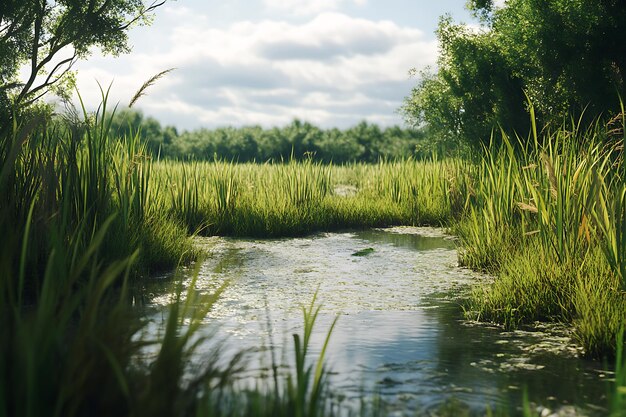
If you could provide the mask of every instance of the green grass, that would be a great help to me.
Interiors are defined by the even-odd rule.
[[[607,129],[597,124],[587,129],[574,125],[539,135],[534,131],[529,140],[516,140],[503,135],[504,146],[488,150],[479,165],[472,186],[472,197],[464,218],[454,227],[462,241],[461,260],[467,266],[488,271],[496,276],[493,284],[476,290],[467,308],[467,314],[472,318],[500,323],[509,328],[539,320],[573,323],[576,338],[589,356],[600,357],[614,352],[616,337],[626,312],[623,293],[625,258],[624,222],[626,217],[623,204],[625,185],[621,152],[623,138],[607,137]]]
[[[495,278],[491,285],[476,289],[466,308],[469,317],[500,323],[509,328],[540,320],[572,323],[576,338],[590,357],[622,352],[620,335],[625,315],[626,251],[626,171],[622,159],[623,137],[610,136],[601,124],[584,130],[575,124],[540,134],[533,132],[527,141],[504,137],[502,148],[485,150],[480,160],[383,161],[373,165],[328,166],[309,161],[259,165],[227,163],[152,161],[137,137],[111,138],[106,106],[107,92],[103,92],[103,104],[94,115],[83,110],[82,120],[66,123],[45,114],[16,115],[13,126],[0,126],[0,233],[3,237],[0,270],[0,416],[165,415],[233,416],[254,415],[316,416],[334,414],[322,354],[311,363],[307,358],[308,342],[317,313],[313,303],[305,312],[304,334],[294,338],[295,366],[287,376],[275,375],[273,388],[245,391],[235,390],[230,376],[237,371],[237,362],[219,370],[211,360],[192,378],[185,372],[189,357],[201,341],[196,330],[219,294],[199,295],[191,284],[184,297],[180,285],[169,311],[165,333],[151,344],[155,353],[145,363],[137,360],[145,345],[133,336],[143,327],[135,311],[132,291],[146,274],[196,259],[189,235],[194,233],[261,237],[294,236],[320,231],[395,225],[444,225],[456,232],[461,239],[460,261],[469,267],[490,272]],[[616,382],[616,411],[623,407],[623,371]],[[359,414],[376,413],[363,407]]]
[[[462,165],[459,161],[423,162],[408,160],[370,165],[358,164],[335,167],[309,161],[278,164],[237,164],[219,161],[211,163],[162,161],[155,164],[154,188],[170,190],[153,197],[166,211],[187,225],[188,230],[210,235],[255,236],[265,237],[296,236],[318,231],[398,225],[449,225],[459,209],[457,202],[458,196],[452,185],[452,178],[460,176]],[[348,196],[335,193],[335,188],[343,186],[351,186],[357,192]]]

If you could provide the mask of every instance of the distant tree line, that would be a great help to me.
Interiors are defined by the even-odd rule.
[[[585,124],[598,118],[607,120],[621,112],[620,99],[626,99],[626,5],[623,0],[507,0],[502,8],[495,7],[492,0],[468,0],[468,6],[482,22],[482,28],[453,22],[449,15],[442,18],[437,31],[440,47],[437,70],[422,72],[418,83],[404,104],[404,111],[408,120],[416,125],[430,127],[432,138],[449,146],[489,144],[492,130],[502,128],[510,133],[515,131],[525,136],[530,131],[529,103],[533,104],[539,128],[582,120]]]
[[[436,151],[428,144],[426,131],[419,129],[407,129],[396,126],[384,128],[364,121],[348,129],[322,129],[307,122],[295,120],[286,126],[267,129],[259,126],[237,127],[227,127],[212,129],[203,128],[179,133],[174,126],[161,126],[158,120],[151,117],[145,117],[142,112],[131,109],[124,109],[116,113],[113,119],[111,131],[114,138],[138,134],[151,153],[162,158],[208,160],[216,158],[241,162],[255,161],[259,162],[311,158],[324,162],[342,163],[355,161],[366,162],[376,162],[382,158],[394,159],[411,157],[422,158]]]

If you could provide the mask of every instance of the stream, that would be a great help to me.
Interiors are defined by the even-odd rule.
[[[346,402],[358,405],[360,397],[379,398],[387,413],[395,415],[431,414],[452,401],[472,414],[483,414],[487,408],[507,411],[513,415],[520,414],[524,389],[534,409],[544,416],[600,416],[606,413],[609,374],[602,363],[580,359],[569,329],[563,326],[538,324],[530,328],[507,332],[496,326],[470,322],[464,319],[461,305],[472,289],[491,278],[457,266],[457,252],[454,239],[435,228],[398,227],[394,228],[319,234],[301,238],[255,240],[227,238],[198,238],[196,243],[210,254],[200,265],[196,288],[210,293],[228,281],[228,286],[207,317],[202,331],[221,344],[221,356],[228,357],[245,350],[246,370],[242,380],[255,379],[271,370],[271,354],[288,361],[292,360],[292,333],[302,333],[303,321],[301,306],[310,304],[316,292],[321,308],[312,339],[312,356],[319,352],[332,321],[339,317],[326,352],[332,389]],[[151,308],[152,332],[163,326],[163,315],[157,312],[170,302],[171,294],[159,288],[161,280],[155,279]],[[199,357],[215,347],[208,343],[198,350]]]

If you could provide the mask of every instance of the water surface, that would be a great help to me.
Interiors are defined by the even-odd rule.
[[[341,233],[324,233],[304,238],[263,240],[204,238],[197,241],[210,255],[200,268],[197,289],[212,292],[228,280],[230,284],[206,320],[206,331],[215,332],[214,340],[223,341],[225,356],[241,350],[248,351],[248,375],[258,375],[270,365],[269,346],[289,358],[292,333],[302,333],[301,306],[310,303],[316,291],[322,307],[314,339],[314,354],[318,351],[332,320],[339,316],[328,351],[328,363],[333,371],[331,379],[333,389],[355,402],[362,396],[379,396],[390,410],[408,414],[433,412],[451,399],[461,402],[474,413],[483,413],[487,404],[492,408],[504,407],[517,414],[525,387],[533,404],[560,415],[604,415],[607,389],[601,363],[580,360],[568,329],[554,326],[536,326],[530,329],[506,333],[498,327],[467,322],[463,317],[460,305],[471,289],[489,278],[458,267],[455,241],[436,228],[393,228]],[[156,305],[168,303],[169,296],[165,294],[152,300]]]

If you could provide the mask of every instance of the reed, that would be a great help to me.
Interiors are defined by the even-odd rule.
[[[575,334],[589,356],[599,356],[613,352],[620,321],[626,312],[623,294],[619,291],[624,271],[624,224],[623,193],[625,185],[621,160],[616,152],[623,143],[607,136],[607,128],[599,123],[584,129],[577,123],[548,132],[539,135],[534,129],[529,139],[509,138],[504,132],[501,148],[487,150],[479,165],[472,187],[474,193],[466,215],[455,228],[462,241],[461,261],[472,268],[484,269],[497,276],[492,285],[477,290],[467,307],[470,317],[502,323],[508,328],[539,320],[573,322]]]
[[[292,236],[351,227],[356,228],[398,225],[446,225],[459,217],[463,207],[461,186],[467,185],[459,179],[464,178],[463,163],[459,161],[440,161],[420,162],[412,160],[382,162],[376,165],[353,164],[344,166],[325,165],[311,160],[293,161],[277,164],[238,164],[223,161],[207,162],[156,162],[153,188],[169,190],[170,200],[160,199],[165,210],[185,223],[189,229],[206,234],[271,237]],[[352,186],[353,193],[348,195],[337,194],[334,190]]]
[[[139,397],[132,359],[141,346],[132,337],[141,324],[132,308],[131,283],[140,271],[162,267],[172,268],[181,260],[190,259],[193,253],[190,242],[185,232],[153,206],[149,197],[151,164],[137,138],[127,138],[118,142],[109,137],[110,119],[107,112],[108,91],[101,90],[103,102],[92,115],[82,108],[83,120],[63,120],[53,117],[43,109],[15,113],[12,124],[0,127],[0,229],[3,239],[0,261],[0,377],[0,416],[83,415],[132,414],[133,402]]]

